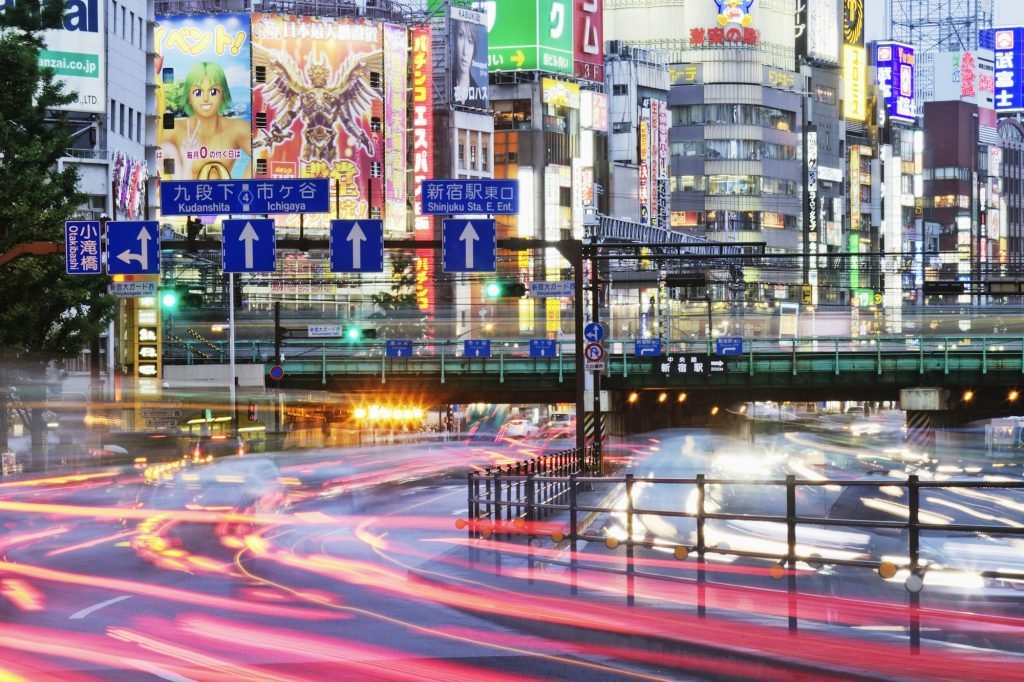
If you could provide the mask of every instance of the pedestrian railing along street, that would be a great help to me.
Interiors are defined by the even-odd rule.
[[[528,542],[530,571],[539,564],[560,565],[568,570],[574,595],[579,571],[614,572],[624,575],[623,591],[628,605],[635,604],[635,580],[642,578],[683,582],[695,586],[697,615],[707,615],[707,590],[729,579],[729,573],[717,576],[718,567],[745,563],[764,570],[759,575],[786,581],[788,628],[795,632],[800,618],[813,620],[820,609],[810,608],[801,615],[800,600],[811,600],[800,585],[842,596],[842,586],[858,585],[881,594],[906,595],[905,626],[913,650],[921,646],[922,621],[935,612],[921,607],[921,595],[956,604],[1024,603],[1024,482],[1017,467],[1014,475],[963,480],[923,480],[918,475],[849,479],[804,479],[791,475],[779,479],[667,478],[557,473],[519,468],[472,473],[469,477],[467,530],[474,547],[496,552]],[[589,543],[602,544],[623,560],[618,567],[579,549]],[[666,571],[664,560],[644,561],[668,555],[681,562],[694,558],[695,566]],[[541,540],[570,551],[564,559],[535,551]],[[523,556],[517,549],[508,556]]]

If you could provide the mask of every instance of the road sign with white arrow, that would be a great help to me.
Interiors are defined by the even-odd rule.
[[[332,220],[330,230],[330,272],[373,272],[378,273],[384,270],[384,253],[383,224],[382,220],[359,219],[361,220]]]
[[[274,272],[276,268],[276,245],[275,224],[272,219],[245,219],[243,220],[224,220],[222,224],[222,253],[223,271],[237,273]]]
[[[107,223],[107,274],[160,274],[159,246],[159,225],[157,221],[121,221]]]
[[[442,251],[443,271],[447,273],[464,272],[496,272],[496,227],[494,219],[451,219],[443,221],[442,238]]]

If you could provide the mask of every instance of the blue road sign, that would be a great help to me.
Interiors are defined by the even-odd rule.
[[[382,220],[332,220],[330,226],[330,271],[351,273],[366,272],[381,273],[384,269],[384,241]]]
[[[478,179],[468,180],[446,179],[426,179],[422,185],[422,214],[427,215],[438,215],[477,214],[482,215],[505,214],[519,214],[519,182],[514,179]]]
[[[530,357],[555,357],[557,354],[557,345],[555,340],[539,339],[530,339]]]
[[[237,273],[274,272],[276,268],[276,245],[275,222],[270,219],[253,219],[249,220],[223,220],[222,225],[222,271]]]
[[[281,179],[267,179],[246,180],[162,181],[160,188],[162,216],[177,215],[278,214],[328,213],[330,208],[330,182],[329,178]]]
[[[101,223],[97,221],[66,221],[65,227],[66,274],[102,274],[101,250]]]
[[[386,357],[411,357],[412,353],[412,340],[386,340],[385,345],[385,351]]]
[[[452,219],[443,221],[442,234],[442,253],[443,271],[447,273],[466,272],[496,272],[496,226],[494,220],[482,219]]]
[[[646,356],[654,357],[662,355],[661,339],[635,339],[634,344],[634,354],[637,356]]]
[[[107,274],[160,274],[159,246],[159,225],[157,221],[122,221],[120,222],[107,222]]]
[[[269,373],[271,378],[275,380],[279,380],[283,378],[284,374],[284,369],[279,365],[275,365],[271,367]]]
[[[721,337],[716,340],[716,355],[742,355],[743,351],[743,341],[742,337]]]
[[[584,339],[588,342],[593,343],[600,342],[604,337],[604,329],[601,324],[594,322],[589,322],[584,328]]]
[[[482,357],[486,358],[491,356],[491,343],[489,339],[485,339],[481,340],[467,339],[464,343],[463,353],[465,357]]]

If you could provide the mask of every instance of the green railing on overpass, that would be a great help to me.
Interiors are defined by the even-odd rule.
[[[604,345],[608,351],[602,374],[609,387],[650,387],[735,388],[768,385],[837,385],[851,382],[910,385],[979,382],[990,376],[992,384],[1024,383],[1024,337],[991,335],[946,337],[925,336],[767,339],[744,340],[741,355],[716,355],[713,339],[672,341],[661,357],[635,356],[633,340],[609,340]],[[529,339],[491,339],[491,357],[465,357],[462,342],[416,341],[410,357],[386,357],[384,340],[366,341],[355,344],[338,339],[293,340],[282,346],[285,383],[309,385],[356,381],[363,384],[414,379],[435,383],[479,381],[495,386],[536,379],[540,386],[572,388],[575,375],[575,345],[572,339],[556,340],[557,355],[550,357],[529,357]],[[263,363],[268,371],[272,365],[272,343],[237,347],[235,361]],[[208,358],[190,354],[176,359],[192,364],[227,361],[227,351],[206,342],[197,342]]]

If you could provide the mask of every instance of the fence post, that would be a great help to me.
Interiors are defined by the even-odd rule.
[[[577,575],[578,571],[577,554],[577,524],[578,520],[577,515],[577,474],[573,472],[570,476],[570,522],[569,532],[570,546],[570,593],[575,596],[578,592]]]
[[[635,606],[635,576],[633,538],[633,486],[634,482],[633,473],[625,474],[626,504],[626,575],[627,597],[627,606]]]
[[[796,595],[796,574],[795,570],[796,560],[796,513],[795,476],[791,474],[785,478],[786,490],[787,547],[787,573],[788,609],[789,615],[788,620],[789,632],[796,633],[798,625]]]
[[[706,604],[705,543],[705,475],[699,473],[696,477],[697,505],[696,516],[697,569],[697,609],[698,617],[706,617]]]
[[[912,654],[919,654],[921,642],[920,617],[920,589],[923,585],[923,576],[919,575],[920,543],[920,523],[919,519],[920,503],[919,475],[909,475],[908,480],[908,504],[909,508],[908,529],[908,547],[910,566],[910,576],[908,580],[914,581],[908,585],[908,596],[910,615],[910,645]],[[909,589],[914,586],[918,589]]]

